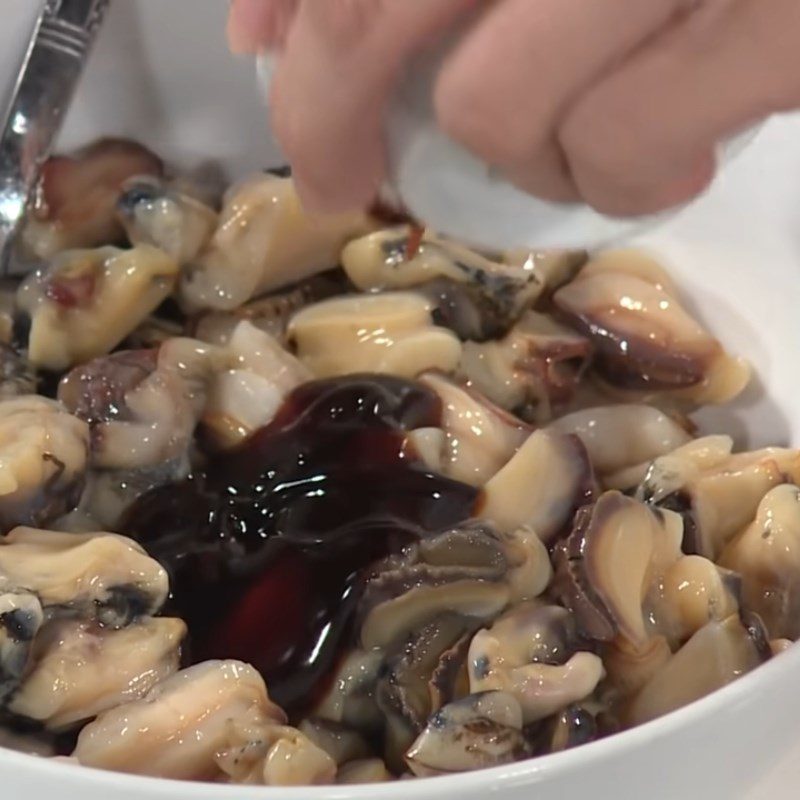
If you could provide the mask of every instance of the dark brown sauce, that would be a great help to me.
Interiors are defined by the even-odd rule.
[[[168,611],[186,619],[191,633],[191,660],[238,658],[253,664],[264,674],[272,697],[294,716],[308,709],[324,688],[343,647],[351,644],[354,614],[370,565],[432,532],[451,526],[471,516],[477,493],[474,488],[427,471],[406,445],[407,430],[439,425],[442,410],[437,395],[420,384],[385,376],[363,375],[312,382],[299,387],[288,399],[274,420],[237,449],[214,459],[205,474],[145,494],[130,511],[123,530],[143,543],[172,573],[172,599]]]

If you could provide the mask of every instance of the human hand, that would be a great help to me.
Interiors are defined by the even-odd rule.
[[[652,213],[683,203],[702,191],[714,177],[716,144],[771,114],[800,106],[800,4],[795,0],[494,0],[484,8],[444,64],[435,86],[435,110],[443,130],[528,192],[555,201],[585,201],[603,213],[625,216]],[[384,117],[393,87],[417,52],[483,4],[478,0],[234,0],[228,28],[233,50],[251,52],[269,48],[281,54],[270,100],[275,134],[290,161],[304,202],[321,211],[367,206],[373,200],[385,173]]]

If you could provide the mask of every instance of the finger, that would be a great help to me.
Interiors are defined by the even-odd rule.
[[[423,3],[398,0],[303,0],[275,75],[271,105],[273,128],[291,164],[304,202],[317,210],[335,211],[368,205],[376,195],[385,171],[386,162],[383,141],[383,121],[389,96],[404,64],[414,53],[474,5],[477,0],[427,0]]]
[[[560,133],[574,179],[583,195],[598,209],[615,214],[649,213],[685,201],[705,187],[713,174],[713,156],[718,143],[771,113],[800,105],[800,4],[795,0],[724,0],[707,6],[646,48],[581,99],[565,121]]]
[[[289,28],[294,17],[299,0],[234,0],[228,19],[227,35],[230,48],[236,54],[254,54],[262,51],[281,47],[288,33]]]
[[[589,83],[638,46],[686,6],[686,0],[506,0],[495,4],[448,60],[440,76],[434,98],[441,126],[481,158],[511,175],[517,184],[535,194],[560,200],[576,193],[567,172],[559,162],[559,148],[555,136],[556,125],[571,102]]]

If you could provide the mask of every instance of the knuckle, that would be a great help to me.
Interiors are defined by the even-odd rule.
[[[599,154],[608,149],[607,144],[609,140],[614,138],[609,129],[610,125],[609,116],[605,113],[600,113],[599,104],[590,96],[571,109],[564,119],[559,130],[559,140],[563,148],[568,155],[571,161],[592,162],[597,160]]]
[[[629,174],[642,166],[642,160],[650,144],[649,126],[645,121],[638,119],[630,108],[623,109],[600,89],[588,94],[573,106],[561,122],[558,133],[558,140],[573,170],[578,169],[605,176],[610,180]]]
[[[584,201],[602,214],[624,217],[652,209],[655,202],[645,171],[635,167],[641,157],[641,150],[633,141],[636,137],[631,134],[635,124],[629,121],[621,123],[603,107],[603,98],[589,95],[578,103],[564,119],[559,129],[558,138],[569,164],[570,170]]]
[[[434,107],[440,127],[452,138],[458,141],[485,161],[497,166],[511,166],[523,164],[531,158],[547,139],[547,129],[538,121],[546,119],[548,115],[532,107],[531,103],[525,103],[522,111],[519,103],[509,103],[506,98],[496,95],[488,84],[469,75],[446,73],[441,76],[434,93]]]
[[[312,0],[304,4],[304,9],[310,16],[310,21],[320,35],[329,45],[337,50],[347,52],[352,48],[362,46],[365,39],[369,36],[385,15],[386,0],[321,0]]]

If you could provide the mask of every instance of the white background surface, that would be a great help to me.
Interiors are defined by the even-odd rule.
[[[224,24],[228,3],[224,0],[114,0],[104,29],[93,54],[84,84],[69,114],[64,145],[80,143],[101,134],[137,136],[154,149],[188,164],[213,156],[228,164],[235,173],[279,159],[267,136],[266,111],[257,86],[253,59],[230,57],[225,43]],[[7,86],[38,8],[40,0],[0,0],[0,95]]]
[[[707,415],[706,424],[732,428],[753,443],[800,442],[800,131],[800,116],[771,123],[751,149],[725,173],[708,197],[644,241],[661,252],[698,311],[732,349],[753,359],[761,382],[734,411]],[[138,137],[164,155],[190,165],[210,157],[223,159],[232,176],[279,160],[266,134],[265,111],[257,89],[253,63],[228,57],[223,39],[224,0],[117,0],[70,118],[64,141],[73,145],[104,133]],[[796,652],[786,657],[786,667],[766,672],[773,701],[766,724],[746,695],[739,695],[735,718],[724,717],[691,752],[698,775],[693,791],[680,797],[722,800],[800,797],[800,658]],[[22,786],[32,800],[54,797],[109,800],[108,788],[64,789],[53,775],[38,777],[38,770],[16,770],[0,755],[0,797],[16,800]],[[0,95],[7,87],[36,4],[35,0],[0,0]],[[759,747],[747,737],[756,732],[763,757],[746,766],[753,775],[764,774],[755,785],[720,791],[720,776],[703,772],[713,750],[729,754],[733,765]],[[680,749],[688,728],[662,741],[664,775],[684,769],[688,754]],[[627,799],[626,785],[646,756],[636,755],[610,779],[616,800]],[[655,777],[650,799],[675,797],[668,787],[682,782]],[[532,775],[526,772],[501,797],[530,797],[531,789],[521,790]],[[535,793],[538,800],[571,797],[549,783]],[[163,791],[159,797],[189,798],[195,793]],[[152,797],[129,788],[119,798]],[[761,673],[741,685],[760,688]],[[597,796],[592,785],[583,785],[583,797]],[[441,796],[433,789],[423,796]]]

